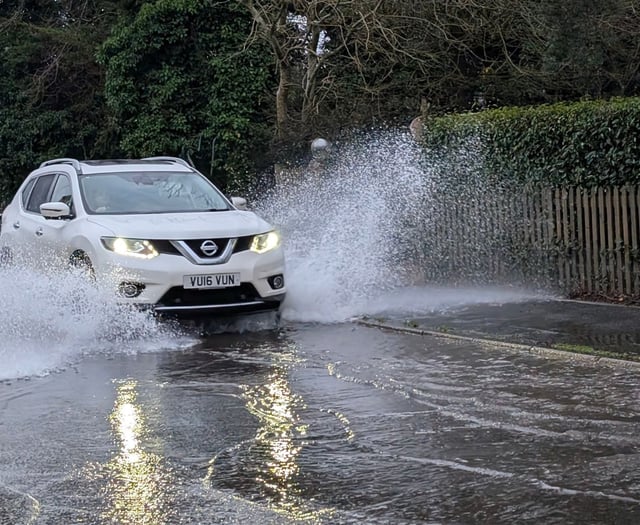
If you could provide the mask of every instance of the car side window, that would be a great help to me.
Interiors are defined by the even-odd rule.
[[[71,184],[68,176],[61,173],[58,177],[54,185],[51,197],[51,202],[61,202],[66,204],[72,209],[72,195]]]
[[[23,208],[26,208],[27,201],[36,179],[32,178],[26,185],[21,194],[21,199]]]
[[[48,201],[48,197],[51,186],[56,176],[55,174],[48,174],[39,177],[36,181],[27,203],[26,209],[31,212],[40,213],[40,205]]]

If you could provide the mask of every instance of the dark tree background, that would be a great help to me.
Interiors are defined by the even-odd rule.
[[[305,149],[313,136],[335,137],[346,130],[377,124],[407,124],[423,110],[433,115],[502,106],[519,106],[561,101],[638,95],[640,56],[640,0],[360,0],[94,0],[0,0],[0,195],[8,195],[31,169],[47,158],[66,156],[87,158],[169,154],[186,156],[223,187],[245,183],[276,160]]]

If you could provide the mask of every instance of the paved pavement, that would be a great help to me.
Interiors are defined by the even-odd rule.
[[[425,317],[401,320],[368,320],[372,324],[419,332],[438,333],[450,336],[484,339],[532,347],[546,348],[627,360],[640,361],[640,307],[564,300],[547,300],[500,304],[478,304],[447,311],[437,312]]]

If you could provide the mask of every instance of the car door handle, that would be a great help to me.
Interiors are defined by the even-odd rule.
[[[35,235],[40,237],[40,236],[44,235],[42,234],[44,233],[42,228],[40,228],[35,231]]]
[[[20,224],[19,221],[17,221],[13,223],[13,227],[14,229],[18,229],[20,228]]]

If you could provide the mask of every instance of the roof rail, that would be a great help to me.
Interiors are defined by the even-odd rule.
[[[147,157],[140,160],[151,161],[165,161],[178,163],[190,168],[192,168],[192,167],[188,162],[181,158],[168,156],[158,156],[154,157]]]
[[[41,163],[40,168],[51,165],[63,163],[66,164],[71,164],[75,169],[77,173],[81,174],[82,172],[80,163],[77,159],[69,158],[58,158],[56,159],[49,160]]]

